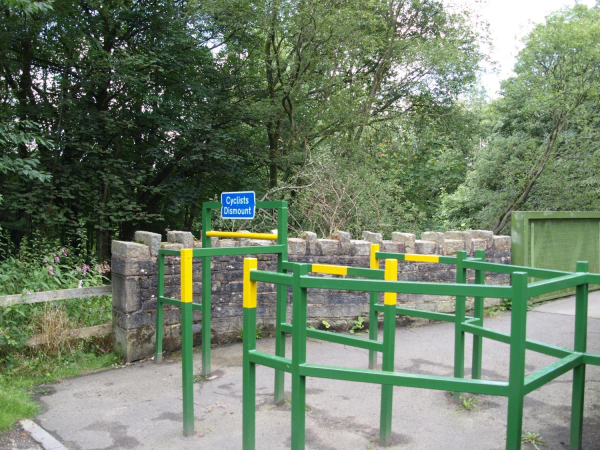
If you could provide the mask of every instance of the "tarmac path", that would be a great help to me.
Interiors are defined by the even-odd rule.
[[[39,399],[44,411],[34,421],[69,449],[242,449],[242,344],[213,348],[213,372],[210,377],[195,383],[195,435],[187,438],[182,435],[181,362],[174,357],[168,358],[160,365],[148,361],[80,377],[45,387]],[[505,449],[507,398],[479,395],[474,409],[468,410],[454,401],[448,392],[398,387],[394,390],[393,435],[391,449],[447,450]],[[307,380],[307,449],[378,449],[380,386],[311,378]],[[451,376],[453,356],[453,324],[434,324],[416,328],[398,328],[396,335],[396,371]],[[525,397],[523,432],[538,433],[549,449],[568,449],[572,376],[569,372]],[[257,367],[256,449],[289,449],[291,427],[289,401],[278,407],[272,403],[273,369]],[[540,305],[528,313],[527,338],[569,348],[573,345],[573,298]],[[600,449],[600,367],[587,366],[584,432],[584,449]],[[308,361],[320,364],[367,368],[367,351],[310,339],[308,343]],[[483,379],[507,380],[509,358],[507,345],[484,339]],[[588,327],[588,352],[600,353],[600,292],[590,293],[590,317]],[[554,358],[527,351],[526,373],[553,363]],[[508,333],[511,312],[504,312],[498,318],[485,318],[485,326]],[[273,352],[274,339],[258,340],[258,350]],[[466,355],[470,355],[471,338],[468,334]],[[197,368],[201,357],[198,349],[194,355]],[[470,356],[465,361],[467,375],[470,370]],[[285,385],[289,395],[290,382],[288,378]],[[534,447],[530,444],[524,444],[523,449]]]

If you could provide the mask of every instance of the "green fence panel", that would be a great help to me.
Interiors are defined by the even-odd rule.
[[[512,217],[512,263],[516,265],[571,272],[575,270],[577,261],[589,261],[589,272],[600,273],[600,212],[524,212],[514,211]],[[534,301],[541,301],[573,294],[576,288],[559,290],[534,297]],[[599,285],[591,285],[589,289],[599,289]]]

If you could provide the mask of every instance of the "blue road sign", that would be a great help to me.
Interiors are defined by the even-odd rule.
[[[221,212],[221,217],[224,219],[253,219],[255,216],[256,201],[255,196],[255,192],[251,191],[246,191],[242,192],[225,192],[221,194],[221,201],[222,205]]]

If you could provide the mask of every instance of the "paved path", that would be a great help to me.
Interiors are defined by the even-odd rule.
[[[570,316],[574,316],[575,312],[575,305],[574,296],[562,299],[554,300],[535,307],[535,312],[558,314]],[[589,293],[588,298],[588,318],[600,319],[600,291],[594,291]]]
[[[40,399],[44,412],[34,419],[69,449],[240,449],[242,436],[242,392],[241,343],[213,349],[213,373],[210,380],[199,381],[195,386],[195,435],[187,438],[182,437],[181,412],[181,362],[170,358],[159,366],[150,361],[69,380],[49,387]],[[478,396],[476,408],[470,411],[453,402],[448,392],[395,387],[393,421],[393,449],[504,449],[507,400],[499,397]],[[307,449],[377,449],[380,391],[379,386],[310,378],[307,382]],[[452,376],[453,328],[451,324],[437,324],[418,328],[401,328],[397,330],[396,371]],[[570,372],[527,396],[525,400],[524,431],[539,433],[550,449],[568,449],[570,411],[571,377]],[[286,449],[290,442],[290,405],[275,406],[272,401],[273,370],[259,366],[257,373],[257,449]],[[528,338],[572,348],[573,334],[572,299],[538,306],[528,314]],[[600,449],[600,367],[588,367],[587,376],[584,435],[584,449]],[[367,361],[367,351],[311,340],[308,346],[308,361],[316,363],[365,368]],[[506,380],[508,375],[508,346],[485,340],[482,376],[486,379]],[[594,318],[589,320],[589,352],[600,353],[600,301],[590,297]],[[553,358],[527,352],[527,373],[553,362]],[[510,325],[510,312],[495,318],[486,318],[486,326],[507,332]],[[259,349],[273,352],[273,339],[258,340]],[[195,353],[196,366],[200,366],[200,353]]]

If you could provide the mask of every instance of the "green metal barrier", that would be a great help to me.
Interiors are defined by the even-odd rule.
[[[467,258],[463,251],[456,258],[428,257],[419,261],[456,264],[458,282],[449,284],[396,281],[394,276],[396,260],[414,260],[415,255],[394,254],[375,252],[372,256],[371,268],[379,258],[386,258],[385,279],[340,279],[309,276],[311,265],[286,263],[292,274],[280,274],[275,280],[271,273],[257,270],[256,259],[246,259],[244,263],[243,420],[243,449],[255,449],[256,364],[291,373],[292,384],[291,419],[292,426],[291,447],[296,450],[305,448],[305,412],[306,376],[378,384],[382,386],[380,424],[380,442],[385,445],[391,433],[392,398],[389,394],[393,386],[400,386],[502,396],[508,397],[506,449],[521,449],[523,401],[525,395],[571,370],[574,374],[573,385],[570,448],[581,449],[586,364],[600,365],[600,356],[586,353],[588,284],[598,281],[598,275],[588,274],[588,264],[579,262],[576,274],[534,269],[545,281],[527,284],[531,269],[484,262],[484,253],[478,252],[475,258]],[[361,346],[371,351],[382,351],[382,370],[348,368],[311,364],[306,361],[307,319],[307,292],[309,288],[330,289],[384,293],[384,305],[374,304],[374,309],[384,314],[382,346]],[[394,372],[395,316],[409,312],[416,317],[439,318],[455,323],[455,364],[453,377],[434,376]],[[575,345],[571,350],[526,339],[527,300],[531,296],[569,287],[576,287]],[[269,282],[293,287],[293,324],[284,328],[292,334],[292,358],[256,351],[256,287],[258,282]],[[508,382],[481,380],[481,364],[482,338],[492,339],[510,345],[510,365]],[[410,310],[396,307],[396,293],[453,296],[457,298],[456,313],[439,316],[427,311]],[[512,299],[512,314],[510,335],[483,328],[483,301],[485,297]],[[526,349],[561,358],[556,362],[525,377],[525,357]],[[472,379],[464,379],[464,335],[467,331],[475,336]],[[511,286],[485,285],[485,272],[511,273]],[[465,297],[475,297],[474,317],[465,317]],[[466,284],[466,269],[475,269],[475,284]],[[342,275],[340,268],[326,272]],[[309,337],[320,338],[321,334],[314,333]],[[344,343],[348,345],[350,337],[345,335]]]
[[[164,304],[181,307],[182,365],[183,419],[184,436],[191,436],[194,432],[193,373],[193,310],[202,311],[202,362],[201,375],[208,375],[211,371],[211,257],[216,256],[268,254],[277,254],[277,270],[281,273],[288,254],[287,236],[288,220],[287,201],[270,201],[257,203],[257,208],[268,209],[277,209],[277,220],[278,234],[221,232],[212,231],[212,211],[221,208],[221,202],[207,202],[203,204],[202,227],[202,248],[175,250],[160,249],[158,256],[158,273],[156,325],[155,363],[161,363],[162,357]],[[164,293],[165,256],[181,257],[181,299],[166,297]],[[276,245],[253,247],[211,248],[211,239],[213,237],[222,237],[277,240]],[[202,258],[202,304],[193,303],[193,287],[192,272],[193,258]],[[278,283],[277,292],[277,324],[285,323],[286,318],[286,287]],[[285,356],[285,331],[278,325],[276,331],[276,354]],[[280,372],[276,377],[275,384],[276,399],[283,397],[283,379],[284,373]]]

